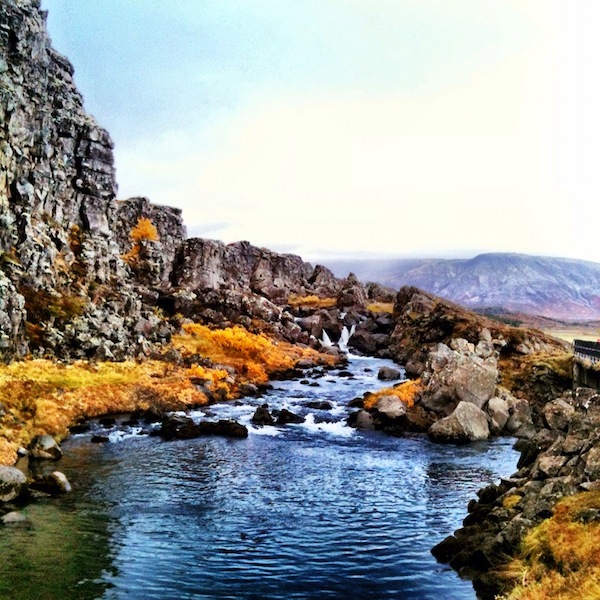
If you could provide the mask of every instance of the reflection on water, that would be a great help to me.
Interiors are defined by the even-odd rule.
[[[284,405],[296,412],[308,412],[304,404],[311,399],[329,400],[334,407],[329,411],[315,411],[307,424],[253,433],[246,441],[209,438],[187,441],[163,442],[156,438],[132,435],[104,447],[91,445],[85,437],[71,439],[61,466],[77,488],[69,498],[30,506],[25,511],[33,523],[27,529],[3,530],[3,563],[0,569],[0,589],[8,598],[285,599],[475,598],[471,585],[431,558],[430,548],[460,525],[467,503],[479,487],[513,471],[516,459],[508,440],[460,448],[433,445],[422,437],[394,438],[348,431],[342,424],[347,400],[377,384],[374,374],[381,361],[361,359],[351,363],[357,379],[321,378],[319,387],[302,386],[297,382],[280,383],[267,400],[272,407]],[[210,408],[215,417],[232,416],[247,422],[261,400],[245,405]]]

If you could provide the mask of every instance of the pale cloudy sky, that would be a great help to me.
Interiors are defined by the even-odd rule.
[[[600,1],[594,0],[182,0],[43,0],[54,45],[71,59],[87,108],[113,136],[121,198],[144,194],[156,203],[181,206],[190,233],[232,242],[244,238],[257,245],[298,253],[310,260],[325,255],[470,256],[483,251],[509,251],[600,260],[598,236],[600,152]]]

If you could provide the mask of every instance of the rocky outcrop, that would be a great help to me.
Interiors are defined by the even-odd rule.
[[[231,289],[250,291],[265,297],[269,300],[286,303],[290,294],[307,295],[311,293],[323,296],[334,295],[338,285],[334,277],[323,266],[314,268],[297,256],[281,254],[253,246],[247,242],[239,242],[227,245],[219,241],[195,238],[186,240],[177,259],[173,276],[173,283],[180,288],[196,291]]]
[[[460,401],[450,416],[443,418],[433,424],[428,431],[429,437],[434,441],[438,442],[460,444],[483,440],[489,438],[489,428],[487,415],[473,403],[466,401]]]
[[[150,258],[154,263],[148,270],[150,277],[145,279],[142,283],[151,283],[155,288],[166,289],[170,288],[174,263],[187,236],[180,209],[173,207],[154,205],[147,198],[140,197],[115,202],[115,209],[116,215],[114,233],[121,254],[126,254],[132,246],[131,232],[142,217],[148,219],[157,230],[158,239],[149,246],[152,250]]]
[[[475,585],[484,598],[493,598],[507,582],[497,577],[501,570],[495,570],[508,562],[518,552],[520,543],[526,532],[538,523],[551,516],[555,505],[561,498],[580,492],[600,490],[600,396],[597,391],[585,388],[578,388],[549,403],[544,411],[545,423],[530,440],[521,440],[517,446],[521,451],[517,473],[497,484],[492,484],[478,492],[478,499],[469,503],[469,514],[463,522],[463,527],[437,545],[432,551],[439,560],[447,562],[462,575],[474,579]]]
[[[398,292],[394,306],[394,327],[390,340],[390,356],[401,364],[405,364],[407,376],[420,377],[426,370],[429,353],[437,344],[442,343],[450,347],[455,339],[464,339],[483,360],[496,356],[501,383],[514,394],[520,394],[534,404],[538,412],[542,405],[572,386],[572,375],[568,357],[569,351],[567,344],[535,330],[509,326],[474,313],[452,303],[412,287],[404,287]]]
[[[8,358],[33,350],[40,354],[85,358],[122,358],[147,351],[151,344],[165,338],[153,334],[159,324],[135,288],[130,269],[121,258],[119,211],[115,199],[117,190],[113,158],[113,144],[109,136],[84,109],[82,99],[73,82],[73,66],[52,48],[45,27],[45,16],[37,0],[5,0],[0,7],[0,181],[0,354]],[[151,323],[144,340],[139,340],[144,321]]]

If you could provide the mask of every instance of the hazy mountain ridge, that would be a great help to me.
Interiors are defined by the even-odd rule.
[[[471,259],[432,259],[331,261],[329,265],[335,273],[339,270],[351,270],[362,280],[371,280],[396,289],[404,285],[412,285],[471,308],[501,307],[506,311],[540,315],[553,319],[570,320],[588,320],[600,318],[600,264],[581,260],[508,253],[489,253],[479,255]]]

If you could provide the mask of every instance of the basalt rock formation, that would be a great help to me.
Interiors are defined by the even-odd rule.
[[[600,490],[600,397],[595,390],[579,388],[574,391],[569,391],[546,405],[544,412],[544,421],[532,439],[518,443],[521,453],[516,474],[479,490],[477,500],[472,501],[462,527],[437,545],[432,551],[438,559],[449,564],[465,577],[472,578],[481,596],[490,599],[515,583],[502,574],[502,567],[518,554],[521,542],[529,530],[552,515],[556,504],[561,498],[582,492]],[[592,516],[592,521],[598,518],[597,514]]]
[[[294,341],[301,335],[292,315],[284,310],[289,295],[338,295],[342,284],[325,266],[313,267],[296,256],[278,254],[243,242],[229,245],[210,240],[188,239],[179,209],[152,205],[145,197],[118,201],[111,137],[85,112],[82,98],[74,85],[72,64],[52,48],[38,0],[4,0],[0,6],[0,354],[6,361],[32,351],[38,355],[80,358],[120,359],[150,352],[154,344],[167,342],[174,328],[169,317],[193,317],[216,325],[237,324],[249,326],[254,319],[273,324],[273,332]],[[131,234],[140,219],[148,219],[156,230],[156,236],[133,240]]]

